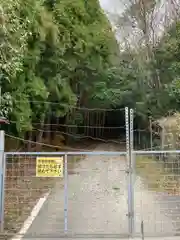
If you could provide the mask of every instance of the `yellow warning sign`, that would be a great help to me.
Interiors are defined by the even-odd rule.
[[[36,177],[63,177],[63,157],[37,157],[36,160]]]

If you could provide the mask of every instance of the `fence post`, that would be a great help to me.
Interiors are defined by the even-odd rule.
[[[126,133],[126,152],[127,166],[128,182],[128,194],[127,198],[128,202],[128,214],[127,212],[128,219],[128,223],[129,233],[131,237],[132,235],[132,215],[131,198],[131,183],[130,174],[131,168],[130,151],[130,144],[129,127],[129,110],[127,106],[125,109],[125,117]]]
[[[67,234],[68,232],[68,165],[67,154],[65,154],[64,165],[64,233]]]
[[[0,231],[3,232],[4,228],[4,196],[5,194],[4,195],[5,187],[5,172],[6,170],[4,154],[4,132],[2,129],[0,132]]]
[[[135,164],[134,147],[134,128],[133,124],[134,120],[134,113],[133,109],[130,109],[130,162],[131,166],[130,177],[131,195],[131,219],[132,233],[131,231],[132,236],[134,235],[135,231],[135,219],[134,202],[134,192],[135,174]]]

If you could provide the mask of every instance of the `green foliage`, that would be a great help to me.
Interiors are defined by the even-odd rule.
[[[39,121],[43,124],[49,112],[54,116],[62,118],[71,112],[73,122],[78,125],[83,122],[83,114],[74,110],[76,106],[106,108],[124,106],[135,108],[138,116],[143,122],[147,121],[149,115],[156,117],[166,114],[170,109],[179,109],[180,93],[180,87],[179,82],[180,76],[180,23],[173,24],[167,31],[165,35],[152,51],[150,61],[144,61],[146,55],[143,46],[135,51],[131,50],[120,54],[119,49],[108,21],[101,10],[97,0],[86,1],[82,0],[26,0],[2,0],[0,5],[0,80],[2,91],[0,114],[7,117],[16,122],[14,132],[22,135],[33,128],[32,123]],[[150,1],[147,9],[150,14],[154,7],[154,1]],[[136,16],[138,5],[130,10]]]
[[[19,134],[23,134],[32,129],[32,122],[41,120],[42,125],[48,112],[52,112],[53,116],[63,117],[73,109],[78,104],[85,106],[91,106],[91,98],[97,100],[100,107],[106,98],[105,105],[106,107],[110,106],[111,99],[115,105],[119,95],[118,90],[114,91],[113,87],[109,88],[106,96],[103,91],[106,86],[110,87],[110,82],[114,77],[109,78],[109,70],[112,66],[115,59],[115,52],[117,48],[117,44],[111,31],[110,25],[101,10],[98,1],[68,0],[47,1],[43,0],[28,0],[24,2],[23,0],[2,0],[0,4],[0,70],[2,93],[1,114],[7,116],[16,123],[15,131]],[[11,96],[5,105],[4,100],[6,96]],[[107,68],[107,75],[103,72]],[[75,117],[78,113],[73,113]],[[104,81],[104,85],[100,84]],[[49,102],[56,103],[55,105]]]
[[[165,115],[170,112],[179,111],[180,103],[180,59],[180,22],[175,22],[165,31],[164,35],[161,40],[152,50],[151,57],[148,61],[144,62],[145,49],[139,48],[135,53],[133,50],[127,51],[125,56],[121,55],[121,56],[126,58],[127,63],[124,67],[124,72],[130,75],[125,75],[121,73],[123,79],[124,87],[122,83],[120,87],[121,91],[124,89],[124,98],[122,98],[123,94],[120,94],[122,100],[121,105],[128,105],[136,109],[136,115],[140,117],[141,121],[138,122],[142,127],[142,123],[148,123],[148,117],[151,116],[154,118],[158,118]]]

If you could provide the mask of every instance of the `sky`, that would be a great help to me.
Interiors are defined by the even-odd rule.
[[[116,31],[116,28],[113,20],[111,16],[112,13],[112,15],[117,14],[119,16],[121,16],[124,10],[125,9],[124,4],[121,3],[121,0],[99,0],[101,8],[102,8],[107,15],[108,18],[112,26],[112,28],[115,32],[116,37],[119,42],[121,42],[122,41],[120,36],[119,32]]]
[[[100,4],[103,10],[104,9],[106,11],[112,12],[113,13],[117,12],[121,13],[123,10],[124,8],[122,3],[121,5],[121,0],[99,0]]]
[[[111,23],[113,30],[117,30],[115,34],[117,39],[120,43],[124,41],[124,34],[126,34],[130,40],[131,44],[135,44],[142,36],[139,30],[135,28],[134,28],[130,25],[125,29],[125,33],[120,29],[114,28],[114,24],[112,18],[112,14],[116,14],[119,16],[121,16],[126,7],[123,3],[127,3],[129,1],[127,0],[99,0],[101,7],[106,13],[108,18]],[[176,11],[174,11],[174,5],[172,5],[172,2],[177,5],[180,1],[180,0],[160,0],[158,4],[157,5],[156,10],[153,17],[154,20],[153,25],[153,32],[155,32],[155,34],[150,33],[150,34],[155,36],[156,41],[161,38],[162,35],[164,31],[164,27],[163,27],[165,23],[168,24],[172,21],[173,17],[176,15]]]

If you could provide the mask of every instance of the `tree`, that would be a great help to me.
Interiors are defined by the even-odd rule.
[[[99,3],[95,0],[90,2],[66,0],[56,1],[28,0],[24,3],[20,0],[13,1],[10,0],[1,2],[1,32],[0,67],[2,94],[8,93],[12,97],[13,107],[9,117],[15,122],[15,128],[11,129],[18,134],[24,135],[27,131],[31,131],[34,128],[32,123],[40,120],[40,127],[42,128],[49,114],[56,117],[64,117],[73,110],[75,106],[92,106],[91,98],[94,96],[94,91],[98,91],[97,84],[103,80],[109,82],[108,73],[117,60],[115,53],[118,48],[109,23],[99,7]],[[104,69],[107,69],[107,75],[104,74]],[[107,106],[110,106],[108,101]],[[56,105],[50,103],[56,103]]]

